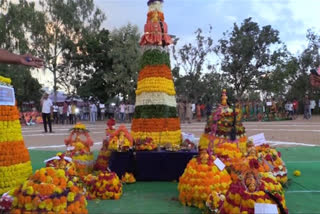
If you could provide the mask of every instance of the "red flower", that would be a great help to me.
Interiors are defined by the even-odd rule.
[[[268,161],[272,161],[272,156],[269,154],[265,156],[265,159]]]
[[[281,152],[279,150],[278,153],[279,158],[281,158]]]
[[[249,162],[250,168],[253,168],[258,169],[259,167],[259,162],[255,159],[251,159]]]

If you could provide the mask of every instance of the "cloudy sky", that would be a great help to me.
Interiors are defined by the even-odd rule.
[[[289,50],[294,54],[301,52],[306,45],[306,36],[307,29],[311,28],[318,33],[320,33],[320,0],[165,0],[164,5],[164,10],[166,21],[169,26],[169,33],[177,36],[182,39],[182,43],[189,42],[194,38],[193,33],[199,27],[206,30],[212,25],[214,30],[214,35],[215,42],[222,37],[222,33],[227,30],[231,30],[234,22],[240,24],[245,18],[252,17],[254,21],[259,23],[260,26],[267,25],[271,25],[276,29],[280,31],[281,40],[287,44]],[[109,29],[120,27],[128,23],[137,24],[141,32],[142,31],[146,18],[148,8],[146,4],[147,0],[95,0],[96,5],[105,12],[107,19],[103,26]]]

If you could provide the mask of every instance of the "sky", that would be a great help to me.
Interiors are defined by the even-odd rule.
[[[279,30],[280,34],[280,38],[287,46],[290,52],[294,54],[300,53],[307,46],[306,35],[308,29],[313,29],[315,32],[320,33],[320,0],[164,0],[164,12],[166,21],[169,27],[169,34],[175,35],[181,39],[180,46],[187,42],[192,42],[194,38],[194,33],[197,28],[201,28],[207,33],[210,24],[213,26],[213,37],[216,42],[222,37],[222,33],[226,31],[231,31],[234,23],[241,24],[244,19],[250,17],[261,26],[270,25],[275,29]],[[129,23],[137,25],[141,32],[146,21],[146,16],[148,9],[147,4],[147,0],[94,0],[96,5],[105,12],[107,19],[102,26],[109,29],[118,28]]]
[[[320,0],[164,0],[164,5],[163,9],[166,21],[169,27],[169,34],[174,35],[180,38],[179,46],[194,41],[194,32],[200,27],[204,32],[208,32],[210,24],[213,28],[213,38],[216,43],[222,36],[223,32],[232,31],[234,22],[240,25],[247,17],[252,17],[254,21],[258,23],[260,27],[267,25],[271,25],[272,27],[280,32],[280,39],[286,44],[288,49],[292,54],[297,55],[302,52],[307,45],[306,34],[308,29],[311,29],[320,35]],[[95,5],[101,9],[106,15],[107,18],[102,27],[112,30],[115,28],[119,28],[129,23],[137,25],[142,33],[148,11],[147,0],[94,0]],[[47,72],[38,71],[34,71],[33,75],[38,78],[43,85],[52,88],[52,81]]]

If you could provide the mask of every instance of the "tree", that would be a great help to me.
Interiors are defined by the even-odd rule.
[[[320,35],[318,35],[314,32],[309,29],[307,33],[308,45],[306,49],[305,49],[297,59],[295,59],[295,63],[290,67],[294,69],[291,76],[291,86],[288,91],[287,97],[291,99],[295,98],[296,99],[300,99],[302,100],[305,94],[310,94],[316,96],[313,98],[319,98],[319,89],[312,88],[309,80],[310,70],[318,68],[320,65]]]
[[[63,65],[68,63],[64,56],[67,50],[70,50],[71,46],[76,47],[76,43],[81,40],[82,36],[85,31],[94,31],[99,30],[101,24],[105,18],[105,16],[101,10],[95,8],[93,0],[67,0],[69,1],[61,0],[40,0],[39,3],[44,16],[39,25],[44,27],[38,29],[38,34],[33,34],[32,39],[38,43],[37,52],[44,57],[47,64],[47,69],[53,73],[54,81],[54,91],[57,91],[57,86],[64,79],[65,75],[59,75],[67,70],[69,66]]]
[[[37,26],[34,20],[38,19],[41,15],[40,13],[35,10],[35,4],[24,0],[20,0],[18,4],[14,4],[5,0],[2,0],[0,9],[5,12],[0,14],[0,47],[21,54],[34,51],[31,47],[34,45],[26,35],[31,34],[31,36]],[[38,81],[38,80],[32,77],[30,72],[30,68],[19,66],[6,65],[0,64],[0,75],[12,78],[12,84],[15,89],[16,98],[19,106],[23,102],[34,101],[39,102],[39,97],[41,97],[41,86]]]
[[[242,96],[247,90],[256,89],[260,80],[267,71],[272,71],[275,65],[286,53],[285,47],[277,47],[278,44],[281,44],[278,31],[273,29],[270,25],[264,26],[261,29],[258,24],[252,21],[250,18],[244,20],[240,27],[235,22],[232,33],[226,32],[223,34],[224,38],[219,40],[218,45],[214,48],[217,54],[222,56],[221,67],[223,74],[228,80],[229,83],[233,88],[238,97]]]
[[[112,61],[112,69],[110,73],[105,73],[104,79],[107,83],[112,87],[108,89],[115,95],[119,95],[126,99],[135,100],[135,91],[137,83],[137,79],[139,70],[140,69],[139,64],[142,53],[139,46],[140,35],[137,26],[129,24],[113,31],[112,30],[111,36],[112,44],[112,48],[109,55]]]
[[[112,60],[109,55],[112,47],[112,42],[110,36],[109,30],[102,29],[101,31],[93,33],[88,34],[79,42],[79,46],[80,54],[72,57],[78,60],[73,60],[74,63],[79,63],[74,67],[83,67],[82,71],[86,74],[83,78],[77,91],[79,95],[86,97],[90,97],[90,96],[98,98],[101,101],[107,101],[110,97],[114,96],[114,93],[110,93],[111,86],[105,81],[104,77],[107,73],[109,76],[112,72]]]
[[[208,36],[204,36],[202,30],[198,28],[195,34],[196,38],[194,43],[190,43],[183,45],[181,49],[177,50],[177,44],[179,40],[177,37],[174,42],[175,45],[172,48],[172,52],[175,63],[175,68],[173,68],[173,74],[175,78],[175,82],[177,93],[178,95],[192,99],[197,99],[202,95],[200,90],[198,86],[200,85],[202,74],[207,65],[205,64],[213,50],[213,40],[210,36],[212,29],[210,25]],[[180,75],[179,71],[185,72],[185,75]]]

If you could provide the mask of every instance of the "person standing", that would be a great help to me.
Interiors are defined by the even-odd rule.
[[[101,121],[104,121],[105,117],[105,104],[100,104],[101,116]]]
[[[50,98],[49,100],[49,96],[46,92],[41,99],[40,103],[42,107],[42,116],[44,128],[44,132],[46,133],[48,132],[47,128],[47,124],[48,124],[50,133],[52,133],[52,129],[51,118],[53,104],[51,100]]]
[[[96,119],[97,115],[97,109],[96,105],[92,102],[89,107],[90,109],[90,122],[93,124],[95,124]]]
[[[289,101],[287,106],[288,114],[288,118],[292,119],[293,117],[293,113],[294,109],[293,111],[294,106],[293,108],[293,103],[290,101]]]
[[[207,120],[208,120],[211,114],[212,110],[212,106],[208,103],[207,102],[206,109],[206,114]]]
[[[297,114],[298,116],[298,108],[299,104],[297,100],[295,99],[294,98],[293,105],[293,113],[295,118],[296,116]]]
[[[310,101],[307,94],[306,96],[305,94],[304,103],[304,119],[310,119],[310,114],[309,116],[310,108]]]
[[[316,102],[313,98],[311,101],[310,99],[310,113],[309,111],[310,115],[311,116],[314,112],[314,110],[316,106]]]
[[[130,105],[129,103],[129,121],[131,124],[131,122],[133,118],[135,109],[135,105],[131,103]]]
[[[123,122],[124,122],[125,116],[125,107],[126,107],[124,103],[122,102],[121,101],[120,108],[120,121]]]
[[[53,119],[54,123],[58,124],[58,116],[59,108],[56,102],[54,102],[53,109]]]
[[[201,106],[199,102],[196,106],[196,110],[197,120],[199,123],[201,120]]]
[[[186,104],[181,101],[178,103],[178,110],[180,119],[182,123],[185,123],[186,111]]]
[[[63,121],[63,105],[60,104],[59,109],[59,119],[58,122],[59,120],[58,124],[60,121],[62,125]]]
[[[63,113],[62,124],[66,123],[65,122],[65,120],[67,124],[67,120],[68,108],[68,104],[65,102],[64,101],[63,108]]]
[[[189,124],[190,123],[192,122],[193,115],[192,108],[192,104],[189,102],[187,102],[186,105],[186,118]]]
[[[71,108],[70,121],[71,124],[76,124],[76,119],[77,121],[76,116],[76,109],[77,107],[75,102],[74,101],[71,105]]]

